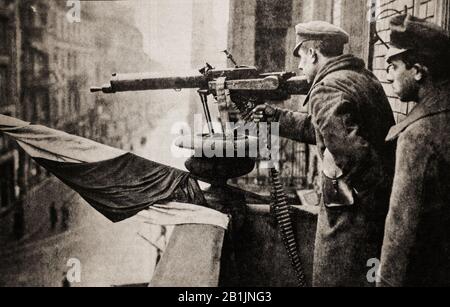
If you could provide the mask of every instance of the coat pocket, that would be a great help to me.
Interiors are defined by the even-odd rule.
[[[342,171],[336,164],[333,155],[326,149],[324,153],[323,164],[323,175],[322,184],[323,200],[326,207],[330,208],[346,206],[352,206],[354,203],[354,191],[343,179],[344,175]]]
[[[334,208],[346,206],[351,206],[355,204],[354,197],[354,192],[352,188],[348,186],[342,178],[331,178],[323,174],[323,197],[324,205],[329,208]]]

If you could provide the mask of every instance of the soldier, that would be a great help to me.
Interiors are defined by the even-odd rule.
[[[265,105],[257,107],[253,112],[253,121],[268,120],[280,122],[280,136],[306,143],[317,145],[319,155],[322,160],[322,196],[317,228],[314,257],[313,286],[372,286],[367,277],[367,260],[379,257],[393,174],[394,148],[383,141],[390,128],[395,124],[392,111],[381,84],[372,73],[366,70],[363,60],[348,54],[343,54],[344,46],[349,40],[348,34],[338,27],[321,21],[296,25],[297,44],[294,51],[294,56],[300,58],[299,69],[304,73],[312,87],[304,102],[309,105],[309,114],[294,112]]]
[[[386,222],[380,269],[381,281],[379,286],[450,286],[450,176],[449,172],[450,160],[450,112],[449,51],[450,41],[448,33],[436,25],[411,16],[402,15],[394,17],[391,21],[391,48],[387,57],[389,65],[389,78],[392,83],[393,89],[403,103],[413,101],[417,103],[405,120],[392,128],[387,137],[387,141],[397,141],[396,167],[389,211]]]

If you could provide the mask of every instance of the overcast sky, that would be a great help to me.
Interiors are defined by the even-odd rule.
[[[171,68],[190,69],[192,46],[192,13],[193,2],[208,4],[213,3],[213,16],[203,16],[207,25],[213,27],[220,37],[213,44],[220,45],[215,48],[222,50],[226,48],[228,26],[229,4],[229,0],[134,0],[132,1],[127,1],[127,5],[134,7],[136,14],[136,22],[138,27],[144,35],[144,48],[153,60],[163,63]]]

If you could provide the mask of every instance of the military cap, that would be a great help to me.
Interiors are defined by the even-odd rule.
[[[390,28],[391,32],[390,37],[390,43],[391,47],[386,56],[386,60],[388,61],[393,57],[408,51],[414,51],[425,56],[436,56],[448,54],[450,47],[450,38],[448,33],[443,29],[437,25],[419,18],[409,15],[403,14],[393,17],[390,21]]]
[[[349,36],[347,32],[340,28],[334,25],[324,21],[313,21],[311,22],[298,24],[295,28],[296,32],[296,46],[293,52],[295,57],[298,57],[298,51],[303,43],[307,41],[316,40],[321,41],[328,40],[333,41],[337,44],[345,45],[349,40]]]

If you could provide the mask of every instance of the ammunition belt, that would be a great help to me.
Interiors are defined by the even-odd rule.
[[[290,260],[295,272],[298,284],[301,287],[306,287],[304,272],[299,253],[298,245],[296,240],[291,213],[291,208],[287,202],[287,198],[280,180],[279,172],[274,167],[270,169],[270,174],[272,182],[272,196],[273,202],[271,205],[271,211],[274,215],[277,221],[279,231]]]

